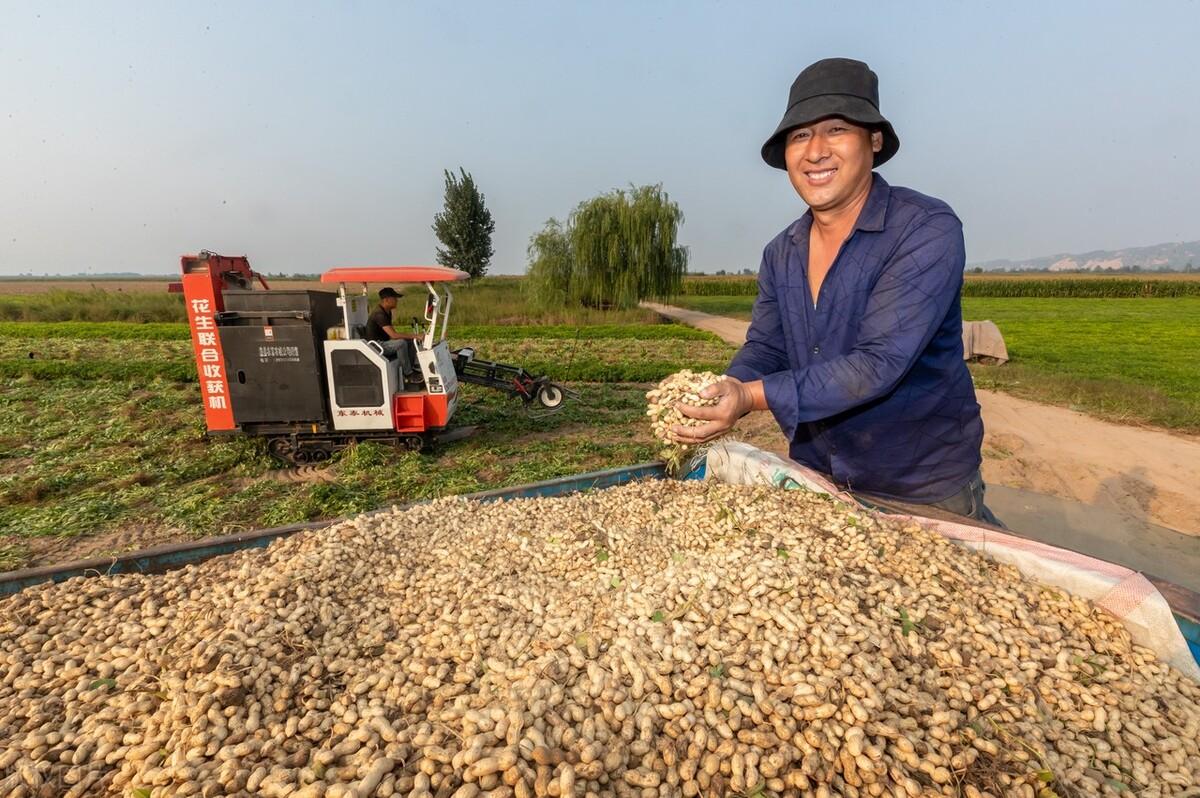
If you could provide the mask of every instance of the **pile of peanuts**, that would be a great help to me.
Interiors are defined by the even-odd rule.
[[[683,415],[679,408],[680,403],[698,407],[716,405],[718,400],[702,399],[699,395],[705,388],[722,380],[724,376],[706,372],[696,373],[689,370],[683,370],[665,378],[653,389],[646,394],[647,406],[646,414],[649,418],[653,435],[667,445],[661,455],[670,465],[677,466],[695,447],[675,442],[668,434],[673,425],[696,427],[706,422]]]
[[[612,796],[1001,796],[1196,795],[1200,782],[1200,687],[1133,642],[1121,624],[1084,601],[1037,583],[922,528],[868,515],[809,492],[695,482],[650,481],[565,497],[482,503],[453,498],[369,515],[157,576],[107,575],[33,587],[0,602],[0,796],[263,796],[281,798]]]

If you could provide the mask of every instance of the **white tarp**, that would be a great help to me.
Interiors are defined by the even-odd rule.
[[[1028,577],[1042,583],[1056,586],[1090,601],[1119,619],[1137,643],[1153,651],[1162,659],[1193,679],[1200,680],[1200,667],[1193,658],[1165,599],[1143,575],[1127,568],[1038,542],[1024,539],[987,528],[921,517],[880,513],[884,517],[916,522],[960,544],[978,551],[999,562],[1013,565]],[[768,485],[788,489],[802,488],[833,496],[849,504],[857,504],[853,497],[842,491],[818,473],[791,461],[741,442],[720,442],[708,449],[705,478],[733,484]]]

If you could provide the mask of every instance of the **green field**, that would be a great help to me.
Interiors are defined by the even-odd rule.
[[[675,297],[670,300],[671,304],[716,315],[726,316],[746,320],[750,319],[755,296],[751,295],[690,295]]]
[[[455,328],[453,346],[471,346],[482,359],[523,364],[530,372],[551,374],[560,380],[596,382],[641,382],[657,380],[687,364],[707,369],[724,369],[731,349],[712,335],[676,324],[632,324],[623,326],[539,327],[472,325]],[[145,325],[77,322],[47,323],[0,323],[0,378],[97,380],[122,379],[149,381],[157,379],[186,382],[195,380],[195,366],[186,326],[170,324]]]
[[[185,323],[66,322],[0,322],[0,336],[31,339],[97,339],[120,340],[190,341],[190,331]],[[541,339],[571,340],[576,339],[657,339],[709,340],[710,334],[679,324],[657,322],[652,324],[635,323],[617,324],[536,325],[536,336]],[[528,325],[453,324],[454,338],[524,339],[529,335]]]
[[[476,435],[423,454],[397,452],[372,445],[353,448],[325,468],[297,472],[277,467],[258,440],[213,441],[205,438],[188,329],[170,314],[179,297],[157,293],[160,284],[87,295],[88,302],[54,316],[58,288],[0,296],[7,320],[0,320],[0,570],[122,551],[160,542],[342,515],[391,503],[508,485],[652,459],[656,449],[642,420],[646,385],[680,368],[723,370],[734,350],[713,336],[681,325],[656,323],[658,317],[645,311],[540,310],[527,303],[519,281],[499,279],[457,292],[450,331],[453,346],[473,346],[481,357],[512,362],[570,383],[582,396],[557,415],[539,417],[522,411],[519,402],[467,385],[455,423],[480,427]],[[1200,299],[1067,299],[966,297],[965,317],[993,320],[1002,328],[1013,360],[1004,366],[971,365],[978,385],[1048,402],[1072,406],[1104,417],[1200,432]],[[675,303],[717,314],[748,318],[753,296],[694,293]]]
[[[113,285],[49,281],[0,281],[0,322],[24,321],[55,322],[75,321],[98,322],[112,321],[146,323],[186,321],[182,295],[167,293],[167,281],[124,281]],[[636,308],[628,310],[602,310],[590,308],[550,309],[533,307],[523,289],[523,279],[509,277],[496,277],[452,286],[451,324],[463,323],[493,325],[559,324],[580,325],[651,323],[657,321],[651,312]],[[410,317],[422,317],[425,299],[423,286],[396,286],[405,293],[395,312],[398,323],[405,323]],[[336,286],[313,281],[272,281],[272,288],[336,291]],[[357,292],[361,286],[347,286],[351,292]],[[373,285],[372,292],[382,286]]]
[[[963,297],[964,319],[995,321],[1004,336],[1012,361],[1002,366],[971,365],[978,386],[1003,391],[1034,400],[1073,407],[1112,420],[1149,424],[1189,432],[1200,432],[1200,297],[1131,299]],[[698,296],[682,296],[671,300],[678,305],[718,315],[749,320],[754,298],[750,296]]]
[[[1112,420],[1144,423],[1191,432],[1200,432],[1200,299],[1026,299],[964,298],[964,318],[995,321],[1003,334],[1012,360],[1003,366],[972,366],[978,385],[1045,402],[1074,407]]]
[[[555,416],[535,417],[496,393],[468,386],[455,422],[482,427],[474,437],[442,446],[430,454],[403,453],[375,445],[362,445],[344,455],[312,481],[293,481],[254,440],[211,441],[204,438],[196,386],[166,381],[57,381],[17,381],[0,396],[0,569],[11,569],[31,560],[63,559],[42,553],[62,550],[106,554],[161,540],[210,535],[340,515],[411,500],[521,483],[651,459],[655,448],[639,427],[644,410],[643,387],[615,384],[578,385],[582,396]],[[98,548],[73,549],[55,538],[86,536],[112,540]]]
[[[0,324],[0,570],[122,551],[161,542],[344,515],[393,503],[516,484],[653,459],[656,448],[643,421],[646,383],[684,367],[724,368],[734,349],[709,334],[675,324],[613,324],[566,326],[461,325],[452,329],[454,344],[474,346],[480,356],[517,363],[568,382],[581,394],[559,413],[544,417],[524,411],[520,402],[477,386],[465,386],[455,424],[478,426],[476,435],[418,455],[371,445],[356,446],[323,469],[302,476],[278,466],[255,440],[216,441],[205,439],[189,336],[185,325],[90,322]]]

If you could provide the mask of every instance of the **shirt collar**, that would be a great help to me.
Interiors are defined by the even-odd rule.
[[[873,172],[873,182],[866,202],[854,226],[854,231],[880,232],[885,229],[886,214],[890,197],[890,185],[878,174]],[[811,229],[812,213],[809,209],[805,214],[792,225],[791,236],[794,242],[799,243],[802,239],[806,239]]]
[[[855,224],[855,230],[859,230],[877,232],[885,229],[885,218],[890,196],[890,186],[879,174],[873,174],[873,183],[866,203]]]

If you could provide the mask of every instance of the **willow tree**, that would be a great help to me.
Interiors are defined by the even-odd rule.
[[[572,267],[571,247],[567,230],[557,219],[551,218],[546,223],[543,229],[532,236],[527,250],[529,259],[528,278],[525,284],[534,303],[543,307],[560,307],[568,304]]]
[[[581,203],[571,216],[568,233],[573,267],[567,293],[570,300],[594,307],[630,308],[645,298],[664,298],[678,293],[687,265],[687,250],[677,244],[678,229],[683,222],[683,215],[677,204],[671,201],[659,184],[612,191]]]
[[[672,202],[659,184],[612,191],[579,204],[565,227],[552,218],[540,232],[532,236],[529,248],[529,288],[534,300],[543,305],[581,304],[596,307],[630,308],[643,298],[664,298],[678,293],[687,266],[687,251],[675,242],[684,217],[677,204]]]

